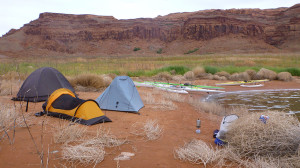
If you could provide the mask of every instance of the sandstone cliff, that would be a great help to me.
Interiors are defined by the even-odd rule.
[[[152,19],[148,18],[144,18],[124,20],[118,20],[110,16],[80,15],[76,15],[52,13],[41,13],[38,19],[26,24],[21,28],[17,30],[11,30],[7,34],[0,38],[0,54],[20,56],[25,55],[54,55],[58,54],[93,55],[130,54],[156,54],[157,50],[162,49],[163,54],[182,54],[187,51],[199,47],[198,54],[210,52],[255,52],[300,51],[300,3],[289,8],[283,8],[262,10],[258,9],[207,10],[188,13],[178,13],[161,16]],[[142,49],[137,52],[132,51],[134,47],[138,47]]]

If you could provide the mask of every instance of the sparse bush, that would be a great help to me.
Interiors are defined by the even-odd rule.
[[[119,139],[115,136],[110,133],[109,130],[107,130],[105,129],[101,127],[97,129],[97,133],[95,137],[91,138],[87,139],[89,140],[84,140],[84,143],[83,141],[82,145],[87,146],[96,146],[111,147],[115,147],[120,146],[128,141],[124,139]]]
[[[3,75],[2,76],[1,78],[5,80],[15,80],[13,81],[20,80],[25,80],[27,77],[27,75],[23,74],[18,73],[20,72],[10,71]]]
[[[228,79],[224,76],[213,75],[212,78],[214,80],[226,80]]]
[[[194,75],[196,78],[201,77],[205,74],[205,69],[202,67],[198,66],[196,67],[192,70],[194,74]]]
[[[300,76],[300,69],[298,68],[286,68],[286,70],[284,71],[290,72],[292,76]]]
[[[217,115],[219,115],[225,111],[224,107],[214,102],[204,102],[199,99],[197,99],[189,98],[188,103],[191,105],[198,111],[210,113]]]
[[[134,51],[138,51],[142,49],[138,47],[137,47],[136,47],[132,50]]]
[[[164,67],[153,71],[154,74],[156,74],[160,72],[170,72],[170,73],[175,71],[174,75],[177,74],[182,75],[186,73],[186,72],[190,70],[190,69],[184,66],[167,66],[169,67]]]
[[[194,75],[193,71],[189,71],[184,74],[184,78],[188,80],[194,80],[195,79],[195,75]]]
[[[16,95],[20,88],[23,82],[24,81],[14,80],[3,80],[1,81],[0,82],[0,96],[11,95]]]
[[[168,72],[163,72],[159,73],[155,76],[154,77],[155,79],[160,80],[164,80],[168,81],[172,79],[172,77],[170,73]]]
[[[250,113],[247,115],[242,116],[236,121],[232,124],[227,134],[226,135],[226,139],[231,147],[238,153],[243,157],[250,157],[253,159],[258,156],[265,157],[267,156],[280,157],[295,155],[297,155],[297,150],[299,146],[300,142],[300,127],[299,122],[296,117],[286,114],[282,112],[275,112],[269,111],[264,113],[270,117],[265,124],[258,119],[262,113]]]
[[[64,124],[63,124],[58,127],[54,130],[53,139],[54,139],[54,143],[68,143],[70,142],[77,141],[82,138],[83,138],[86,132],[86,127],[81,127],[80,125],[70,122],[72,123]]]
[[[85,166],[90,165],[88,164],[93,164],[95,165],[103,161],[105,154],[104,148],[101,146],[87,146],[80,144],[81,145],[69,146],[71,145],[65,146],[63,147],[62,152],[62,158],[66,160],[75,164],[81,164]]]
[[[213,163],[218,157],[218,152],[217,152],[210,146],[208,146],[204,141],[194,139],[188,143],[187,142],[184,146],[177,149],[175,149],[175,158],[185,161],[189,161],[195,164],[204,164],[205,168],[208,163]]]
[[[102,77],[98,75],[94,74],[81,74],[79,75],[69,79],[70,84],[74,87],[76,88],[76,86],[80,86],[89,88],[93,88],[97,90],[98,89],[104,88],[108,86],[109,80],[106,76],[104,80],[102,75]]]
[[[176,81],[180,83],[182,83],[180,82],[186,79],[181,75],[176,75],[172,77],[172,80]]]
[[[14,121],[18,116],[18,115],[15,108],[9,106],[4,104],[0,103],[0,130],[5,129],[7,129]]]
[[[190,54],[195,52],[199,50],[199,48],[194,48],[196,49],[190,50],[189,51],[184,53],[185,54]]]
[[[240,73],[236,73],[232,74],[229,78],[230,80],[241,81],[247,81],[251,79],[248,73],[247,72],[244,72]]]
[[[292,79],[292,75],[288,72],[280,72],[280,74],[279,72],[277,76],[278,80],[285,81],[291,81]]]
[[[228,72],[223,71],[215,73],[215,75],[217,75],[221,77],[226,77],[224,78],[229,79],[230,75]]]
[[[179,93],[175,93],[163,92],[163,97],[167,99],[168,100],[170,100],[178,102],[184,102],[185,100]]]
[[[255,80],[257,77],[256,78],[257,74],[256,71],[251,69],[244,71],[249,75],[251,80]]]
[[[206,73],[209,73],[214,74],[218,72],[218,69],[216,67],[208,66],[203,67],[205,68]]]
[[[163,49],[161,48],[160,47],[157,51],[157,54],[161,54]]]
[[[155,140],[161,137],[163,132],[163,128],[159,125],[157,120],[149,120],[144,123],[138,122],[134,123],[131,128],[131,133],[139,136],[143,136],[145,139],[150,140]]]
[[[274,71],[263,68],[261,68],[257,74],[261,79],[266,79],[275,80],[277,77],[276,71],[275,73]]]

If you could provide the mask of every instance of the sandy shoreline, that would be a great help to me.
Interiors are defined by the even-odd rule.
[[[195,138],[200,139],[214,146],[212,134],[214,129],[218,129],[222,117],[197,111],[192,106],[185,102],[172,102],[178,107],[174,110],[163,110],[159,108],[153,108],[154,105],[144,103],[145,107],[140,110],[140,115],[131,113],[108,111],[103,112],[114,122],[89,126],[88,129],[91,135],[101,126],[110,130],[110,132],[119,138],[126,138],[129,143],[123,145],[118,148],[107,148],[105,159],[95,167],[117,167],[117,162],[112,160],[122,152],[131,152],[136,154],[131,160],[119,162],[120,167],[199,167],[199,165],[194,165],[190,163],[174,159],[174,149]],[[40,151],[42,148],[41,143],[43,143],[43,147],[46,158],[49,145],[49,167],[63,167],[63,165],[70,166],[68,163],[60,159],[61,151],[61,144],[55,144],[53,141],[53,132],[58,125],[66,122],[66,121],[50,117],[33,117],[34,113],[41,111],[43,103],[31,103],[29,106],[29,112],[23,114],[30,115],[30,130]],[[40,160],[38,156],[32,140],[26,128],[16,128],[16,135],[14,145],[9,145],[7,138],[0,143],[0,167],[40,167]],[[137,122],[145,122],[150,119],[157,120],[164,130],[162,137],[160,139],[152,141],[147,141],[138,136],[131,134],[132,125]],[[267,90],[268,89],[300,89],[300,79],[296,79],[290,82],[274,81],[267,82],[263,87],[257,88],[246,88],[238,86],[225,86],[225,91]],[[148,93],[152,93],[158,101],[161,99],[160,91],[156,92],[151,88],[147,88],[139,87],[138,90],[141,96],[145,96]],[[79,97],[83,99],[96,99],[102,92],[79,92]],[[209,85],[213,86],[220,81],[208,80],[196,80],[193,84]],[[196,99],[208,95],[206,93],[181,95],[183,99],[194,98]],[[1,103],[8,104],[13,106],[14,102],[10,100],[11,96],[0,96]],[[200,135],[195,133],[196,127],[196,121],[198,117],[202,122],[201,131]],[[41,141],[42,122],[43,124],[43,137]],[[12,137],[12,130],[8,133]],[[56,153],[51,153],[51,151],[59,151]],[[17,106],[21,102],[16,102]],[[25,103],[22,104],[24,109]],[[83,167],[79,165],[75,167]]]

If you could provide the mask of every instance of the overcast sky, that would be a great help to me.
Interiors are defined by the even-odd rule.
[[[12,28],[18,29],[27,23],[38,18],[40,13],[46,12],[50,12],[72,14],[91,14],[98,15],[113,16],[118,19],[123,19],[147,17],[153,18],[159,15],[166,15],[170,13],[183,12],[190,12],[207,9],[220,9],[243,8],[256,8],[265,9],[283,7],[289,7],[300,2],[300,0],[252,0],[248,1],[244,0],[0,0],[0,37],[6,33]]]

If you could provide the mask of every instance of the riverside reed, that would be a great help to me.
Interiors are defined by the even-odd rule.
[[[103,57],[99,56],[73,57],[52,57],[30,58],[14,60],[13,59],[5,60],[1,60],[0,67],[0,75],[6,74],[8,72],[14,71],[21,75],[28,75],[36,69],[40,67],[50,66],[56,68],[65,75],[69,76],[73,76],[84,73],[106,74],[113,73],[118,75],[141,76],[153,76],[161,72],[166,71],[170,72],[175,69],[175,74],[171,75],[182,75],[186,72],[193,69],[198,66],[204,67],[207,73],[211,73],[213,74],[217,72],[225,71],[231,74],[237,72],[243,72],[250,68],[257,71],[263,67],[274,71],[277,73],[286,71],[295,76],[300,76],[300,70],[299,66],[300,62],[300,54],[250,54],[228,55],[218,54],[194,55],[188,54],[190,55],[172,56],[117,56]]]

